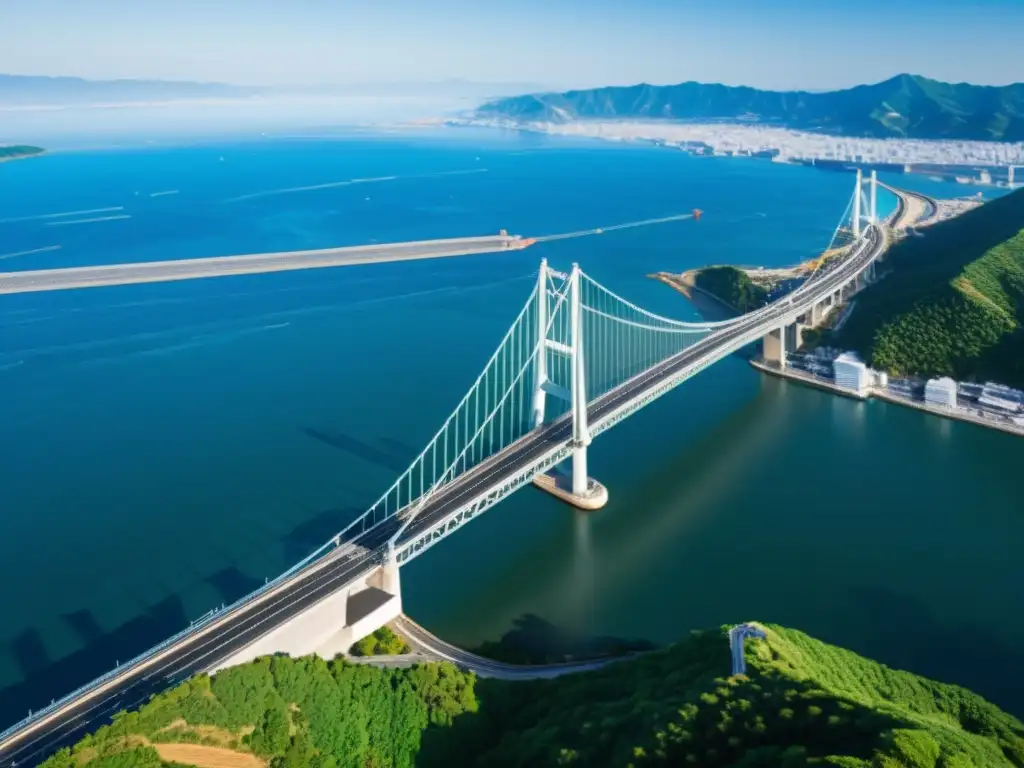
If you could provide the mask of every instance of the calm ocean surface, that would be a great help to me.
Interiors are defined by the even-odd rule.
[[[564,270],[574,261],[612,289],[649,309],[685,319],[696,315],[683,299],[645,274],[723,262],[782,266],[825,246],[851,192],[850,176],[748,160],[691,158],[668,150],[469,130],[62,153],[0,166],[0,270],[166,259],[496,233],[501,228],[528,236],[592,228],[704,209],[705,218],[539,245],[521,253],[0,297],[0,723],[5,725],[264,582],[318,545],[374,501],[422,447],[468,388],[526,300],[541,256]],[[405,611],[449,640],[469,644],[498,639],[527,614],[582,633],[671,641],[692,628],[751,619],[789,624],[889,663],[969,686],[1019,713],[1015,682],[1024,679],[1024,585],[1018,561],[1024,522],[1016,470],[1024,459],[1024,443],[1013,437],[879,403],[858,403],[763,377],[733,357],[684,385],[594,442],[590,471],[611,489],[609,507],[587,518],[532,489],[524,490],[402,570]],[[900,178],[890,180],[941,196],[963,195],[964,187]]]

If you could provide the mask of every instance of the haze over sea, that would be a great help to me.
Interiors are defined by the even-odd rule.
[[[173,633],[214,606],[232,601],[303,557],[375,500],[416,455],[472,383],[527,298],[541,256],[563,270],[576,260],[597,280],[648,309],[684,319],[697,316],[682,298],[645,274],[724,262],[773,266],[793,263],[826,245],[852,190],[850,176],[752,160],[695,158],[662,149],[469,129],[207,143],[186,146],[59,153],[0,166],[0,270],[220,255],[509,232],[533,237],[703,210],[704,219],[639,228],[486,256],[0,297],[0,689],[0,725],[5,725]],[[586,518],[531,488],[518,493],[402,570],[405,612],[447,639],[468,645],[499,638],[527,613],[580,633],[671,641],[693,628],[755,618],[789,624],[892,664],[969,686],[1020,714],[1013,681],[1024,679],[1024,589],[1015,548],[1024,537],[1017,476],[1024,444],[1014,437],[876,402],[858,403],[760,376],[738,357],[719,363],[594,442],[590,471],[611,489],[609,507]],[[900,177],[889,180],[942,196],[962,195],[965,188]]]

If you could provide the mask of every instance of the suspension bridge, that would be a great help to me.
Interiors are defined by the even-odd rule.
[[[608,491],[587,473],[587,449],[594,439],[672,389],[745,345],[764,339],[765,358],[785,365],[786,341],[792,330],[819,323],[828,310],[872,277],[876,260],[885,253],[897,214],[884,221],[877,216],[876,179],[866,185],[858,172],[853,196],[828,248],[842,240],[845,255],[813,274],[792,292],[758,311],[720,322],[682,322],[646,311],[601,284],[576,265],[563,273],[542,260],[534,287],[515,320],[478,377],[427,446],[375,504],[326,543],[273,581],[232,605],[212,611],[179,634],[0,733],[0,767],[32,762],[118,711],[140,704],[150,695],[198,672],[210,672],[272,653],[335,655],[401,614],[400,566],[419,556],[511,494],[533,484],[585,509],[603,505]]]

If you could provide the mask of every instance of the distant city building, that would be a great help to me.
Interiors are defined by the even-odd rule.
[[[943,377],[929,380],[926,384],[925,389],[925,401],[927,404],[953,408],[957,406],[957,393],[958,389],[957,384],[952,378],[947,377]]]
[[[867,367],[854,352],[845,352],[835,359],[833,366],[835,385],[859,393],[865,392],[872,384],[873,376]]]

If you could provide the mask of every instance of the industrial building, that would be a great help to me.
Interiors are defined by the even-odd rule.
[[[929,380],[926,384],[925,389],[925,402],[930,405],[934,405],[952,408],[956,407],[958,403],[957,398],[958,386],[956,381],[948,377],[943,377]]]
[[[845,352],[833,361],[834,381],[837,386],[862,394],[868,390],[872,384],[874,378],[872,373],[856,354],[852,352]]]

